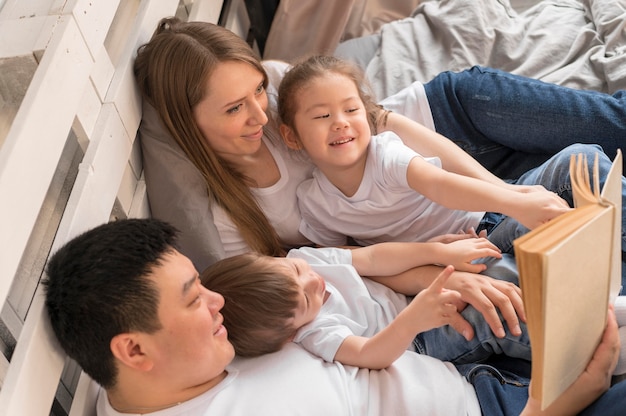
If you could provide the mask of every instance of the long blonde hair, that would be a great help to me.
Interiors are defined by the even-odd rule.
[[[186,155],[204,177],[210,197],[226,211],[251,249],[267,255],[283,255],[284,251],[276,232],[254,198],[249,187],[253,182],[212,150],[200,131],[193,116],[193,109],[203,98],[204,86],[218,64],[227,61],[237,61],[247,63],[264,75],[264,87],[268,82],[267,74],[252,50],[242,39],[225,28],[205,22],[183,22],[176,18],[166,18],[161,20],[150,41],[140,47],[134,65],[135,77],[142,95],[157,111],[165,127]]]

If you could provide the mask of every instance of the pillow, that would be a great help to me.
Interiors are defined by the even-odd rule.
[[[200,173],[165,129],[156,110],[144,100],[142,120],[137,135],[141,145],[146,186],[152,217],[168,222],[179,230],[179,251],[191,259],[198,271],[203,271],[207,266],[224,257],[224,251],[215,225],[210,207],[211,202],[206,185]]]

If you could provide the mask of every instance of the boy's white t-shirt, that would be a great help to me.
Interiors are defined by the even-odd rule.
[[[351,250],[334,248],[303,248],[290,250],[287,257],[304,259],[323,277],[326,283],[326,289],[330,295],[315,319],[299,329],[293,341],[302,345],[305,349],[329,362],[333,361],[337,351],[347,336],[358,336],[371,337],[387,326],[408,304],[407,296],[395,292],[383,285],[360,277],[352,265]]]
[[[154,416],[209,416],[218,415],[241,416],[324,416],[335,415],[350,416],[413,415],[481,415],[480,408],[473,388],[456,370],[452,365],[427,356],[406,352],[393,365],[383,370],[361,369],[336,363],[328,363],[310,354],[294,343],[289,343],[282,351],[251,359],[236,359],[227,369],[229,374],[221,383],[196,398],[164,410],[147,414]],[[116,416],[127,415],[116,412],[110,405],[105,391],[101,389],[98,396],[97,409],[98,416]]]

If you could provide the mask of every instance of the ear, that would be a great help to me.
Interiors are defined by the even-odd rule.
[[[280,124],[280,132],[282,137],[286,144],[290,149],[297,150],[302,150],[302,147],[299,141],[298,136],[294,130],[285,124]]]
[[[119,334],[112,338],[110,345],[112,353],[118,360],[128,367],[141,371],[148,371],[152,369],[154,365],[153,361],[142,346],[140,334],[132,333],[126,333],[124,334]]]

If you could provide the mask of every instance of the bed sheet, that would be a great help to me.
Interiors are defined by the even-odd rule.
[[[507,0],[428,0],[421,3],[410,17],[383,25],[378,36],[378,44],[365,68],[378,97],[385,97],[398,91],[415,80],[426,82],[442,71],[450,70],[457,71],[476,65],[488,66],[570,87],[608,92],[626,88],[626,0],[543,0],[518,13]]]

